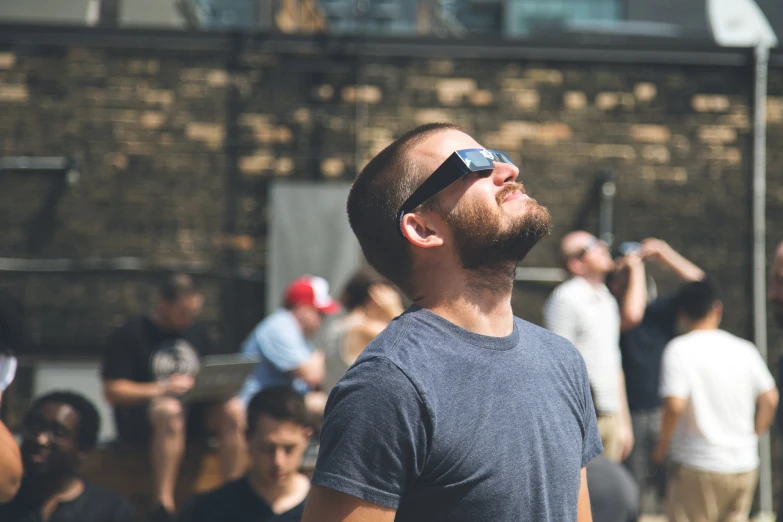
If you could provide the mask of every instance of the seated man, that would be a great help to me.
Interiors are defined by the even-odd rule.
[[[276,311],[259,323],[243,343],[241,352],[250,358],[257,359],[259,363],[248,378],[240,394],[240,398],[245,405],[255,393],[271,386],[292,386],[304,396],[308,410],[313,415],[322,417],[326,399],[326,395],[315,390],[322,384],[325,373],[325,357],[323,352],[315,349],[309,340],[318,332],[322,322],[322,316],[336,314],[341,310],[340,305],[331,298],[327,281],[319,277],[305,276],[292,281],[285,290],[282,308]]]
[[[196,406],[187,410],[181,397],[192,388],[200,366],[200,356],[212,352],[212,343],[205,329],[194,321],[202,308],[203,298],[187,274],[173,274],[166,278],[160,288],[160,297],[157,307],[151,315],[131,318],[115,332],[106,349],[102,366],[105,398],[114,406],[116,426],[120,440],[129,444],[146,446],[150,442],[157,505],[153,511],[153,520],[172,520],[175,507],[174,493],[176,479],[186,443],[186,417],[206,425],[220,436],[220,454],[221,470],[225,478],[235,478],[241,474],[241,456],[243,452],[243,407],[237,399]]]
[[[312,431],[308,424],[306,408],[302,396],[287,387],[272,387],[261,391],[252,398],[247,408],[247,438],[250,460],[250,468],[247,475],[218,489],[195,497],[184,508],[179,522],[268,522],[300,521],[310,485],[309,480],[298,471]]]
[[[115,493],[85,481],[78,476],[79,467],[84,458],[96,445],[100,424],[99,415],[94,405],[83,396],[69,392],[59,391],[50,393],[36,400],[24,418],[22,428],[23,439],[21,450],[24,469],[24,477],[19,491],[10,503],[0,505],[0,519],[4,522],[134,522],[138,519],[127,502]]]

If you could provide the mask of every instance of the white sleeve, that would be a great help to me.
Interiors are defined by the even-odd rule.
[[[661,370],[659,393],[661,398],[671,397],[686,398],[690,397],[690,384],[687,378],[686,369],[679,355],[678,347],[675,341],[668,344],[664,351]]]
[[[751,367],[751,376],[753,383],[754,394],[757,396],[770,390],[775,386],[775,381],[772,375],[757,348],[752,344],[750,344],[751,356],[752,360]]]
[[[577,318],[578,308],[573,305],[564,293],[555,291],[545,303],[543,318],[545,328],[566,339],[576,346]]]

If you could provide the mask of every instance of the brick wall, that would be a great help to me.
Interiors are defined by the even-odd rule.
[[[531,193],[550,208],[557,224],[553,235],[530,254],[527,266],[557,266],[557,240],[574,226],[597,228],[597,207],[592,198],[596,176],[606,170],[616,175],[615,228],[618,241],[660,236],[722,281],[731,308],[725,327],[744,336],[751,335],[750,268],[751,79],[748,67],[606,63],[510,58],[477,59],[454,56],[455,52],[426,55],[426,44],[408,56],[359,55],[312,45],[303,50],[283,45],[275,52],[251,44],[235,54],[222,48],[212,52],[180,50],[183,46],[121,45],[105,35],[91,43],[32,45],[10,39],[0,44],[0,155],[77,155],[82,177],[77,185],[59,189],[55,175],[28,173],[2,173],[0,257],[142,257],[158,268],[185,264],[213,271],[241,266],[263,271],[266,222],[264,205],[268,180],[281,176],[308,179],[351,179],[362,164],[404,130],[426,121],[447,120],[458,123],[487,146],[505,150],[523,166],[523,179]],[[21,288],[28,310],[29,336],[51,349],[65,336],[73,347],[94,348],[125,312],[141,312],[149,305],[151,277],[145,275],[87,274],[22,276],[0,273],[0,282]],[[221,324],[231,294],[220,280],[210,280],[208,319],[235,343],[264,311],[256,303],[241,323]],[[770,103],[770,204],[783,203],[783,186],[774,174],[781,162],[775,143],[783,126],[783,98],[773,97]],[[539,322],[540,305],[549,288],[522,284],[515,302],[519,314]],[[771,72],[771,91],[781,91],[780,70]],[[666,274],[655,273],[663,290],[671,287]],[[74,317],[68,320],[58,312],[66,302]],[[770,218],[779,218],[780,208],[770,210]],[[130,40],[143,45],[143,33]]]

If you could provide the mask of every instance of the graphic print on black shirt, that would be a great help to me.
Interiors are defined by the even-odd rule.
[[[73,500],[60,503],[49,518],[48,522],[138,522],[139,519],[127,501],[115,493],[91,483],[85,481],[83,493]],[[6,504],[0,504],[0,522],[42,522],[42,500],[23,482],[21,488],[12,501]]]
[[[200,357],[214,352],[211,340],[205,328],[197,323],[183,332],[173,332],[161,330],[149,317],[133,317],[113,333],[105,350],[101,370],[103,380],[125,379],[141,383],[154,382],[165,379],[175,373],[181,373],[195,376],[200,368]],[[114,408],[117,431],[120,439],[130,442],[145,443],[148,437],[147,404],[138,406]]]

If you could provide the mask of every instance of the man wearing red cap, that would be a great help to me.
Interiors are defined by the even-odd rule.
[[[340,305],[331,298],[327,281],[320,277],[304,276],[291,282],[285,290],[282,307],[259,323],[244,342],[241,350],[244,355],[260,361],[245,383],[240,393],[240,398],[246,405],[255,393],[271,386],[291,386],[305,396],[308,408],[313,413],[322,413],[326,397],[312,392],[324,379],[324,354],[313,347],[309,340],[320,328],[323,315],[331,315],[340,312]]]

